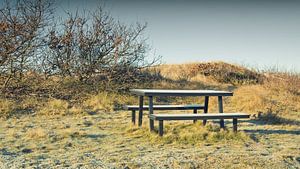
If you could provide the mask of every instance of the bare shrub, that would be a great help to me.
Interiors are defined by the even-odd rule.
[[[210,63],[202,63],[198,64],[198,71],[205,75],[206,76],[211,76],[217,80],[218,82],[225,83],[230,83],[234,85],[243,84],[253,84],[262,83],[264,77],[260,74],[254,71],[241,66],[230,64],[222,62],[212,62]]]
[[[199,63],[178,64],[168,65],[162,65],[156,68],[161,72],[164,77],[169,78],[173,80],[177,80],[194,81],[198,79],[202,81],[207,81],[210,83],[214,83],[216,82],[221,83],[225,83],[235,85],[245,85],[262,83],[264,79],[264,75],[253,70],[250,70],[244,67],[232,64],[221,62],[201,62]]]
[[[38,0],[21,0],[14,2],[6,1],[0,9],[0,69],[1,75],[7,79],[2,85],[4,89],[12,78],[22,78],[24,72],[30,69],[32,65],[34,59],[33,54],[37,52],[37,48],[44,44],[42,37],[43,33],[43,29],[47,26],[52,10],[50,1]]]
[[[300,75],[295,73],[285,72],[268,72],[270,73],[266,73],[266,81],[265,85],[270,88],[279,92],[285,91],[293,95],[300,95]]]
[[[150,61],[146,59],[146,54],[150,49],[142,35],[147,25],[138,23],[135,25],[127,26],[116,20],[108,13],[106,12],[100,7],[95,11],[87,14],[87,16],[81,16],[77,13],[74,15],[69,13],[67,18],[61,26],[62,31],[58,31],[59,28],[53,27],[50,32],[48,37],[49,41],[48,49],[43,64],[44,69],[51,74],[57,74],[64,77],[69,76],[75,77],[82,81],[85,81],[97,78],[104,82],[111,83],[126,84],[138,81],[140,73],[143,68],[150,66],[159,61],[155,58]],[[86,18],[91,18],[90,20]]]

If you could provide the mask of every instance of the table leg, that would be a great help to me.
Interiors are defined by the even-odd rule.
[[[143,111],[143,96],[139,96],[139,113],[138,126],[141,127],[142,125]]]
[[[163,120],[159,120],[159,136],[163,136]]]
[[[149,96],[149,115],[152,114],[153,114],[153,96]],[[149,118],[150,131],[153,131],[154,129],[154,120],[153,120]]]
[[[136,111],[134,110],[132,110],[132,122],[135,126],[136,116]]]
[[[218,96],[218,103],[219,113],[223,113],[223,105],[222,96]],[[220,126],[221,128],[225,128],[224,121],[224,119],[221,119],[220,122]]]
[[[237,132],[237,125],[238,121],[237,118],[233,118],[233,131],[236,132]]]
[[[207,113],[208,111],[209,97],[210,96],[205,96],[204,107],[204,113]],[[208,120],[203,120],[203,125],[205,126],[207,121]]]
[[[193,113],[196,114],[197,114],[197,109],[195,109],[197,108],[193,109]],[[198,120],[193,120],[193,123],[196,123],[197,121]]]

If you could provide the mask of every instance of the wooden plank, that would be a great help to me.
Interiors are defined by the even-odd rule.
[[[142,122],[143,110],[143,96],[139,96],[139,118],[138,125],[139,127],[142,126]]]
[[[231,92],[225,91],[207,90],[171,90],[153,89],[130,89],[130,92],[136,95],[143,96],[233,96],[233,93]]]
[[[153,114],[153,97],[151,96],[149,96],[149,115]],[[154,120],[149,118],[150,131],[154,130]]]
[[[204,113],[207,113],[208,111],[209,97],[210,96],[205,96],[204,107]],[[205,126],[207,121],[208,120],[203,120],[203,125]]]
[[[221,113],[217,113],[215,114],[153,114],[149,115],[149,119],[150,118],[154,120],[195,120],[212,119],[225,119],[242,118],[249,118],[250,116],[249,114],[243,113],[225,113],[219,114]]]
[[[204,105],[194,104],[190,105],[153,105],[153,109],[156,110],[187,110],[200,109],[204,109]],[[139,110],[139,105],[125,105],[123,108],[126,110]],[[149,105],[143,105],[143,110],[149,110]]]

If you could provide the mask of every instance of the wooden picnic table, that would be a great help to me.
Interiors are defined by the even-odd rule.
[[[153,97],[158,96],[179,96],[183,97],[192,96],[203,96],[205,97],[204,104],[204,113],[208,113],[208,107],[209,97],[212,96],[218,97],[218,107],[219,113],[223,113],[223,96],[233,96],[233,93],[228,91],[207,90],[178,90],[158,89],[130,89],[130,93],[137,95],[139,98],[139,114],[138,125],[141,126],[142,124],[143,110],[144,104],[143,106],[144,98],[146,95],[149,99],[149,116],[154,113],[153,110]],[[149,118],[150,131],[151,130],[153,130],[154,126],[154,122],[153,120]],[[220,125],[223,129],[224,127],[224,119],[220,119]],[[203,120],[204,126],[207,120]]]

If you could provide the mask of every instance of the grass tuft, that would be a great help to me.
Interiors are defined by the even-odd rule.
[[[0,116],[5,117],[9,116],[12,113],[17,109],[17,107],[16,103],[10,100],[6,99],[0,99]]]
[[[151,133],[148,128],[144,127],[140,128],[135,127],[131,127],[125,131],[129,136],[138,138],[140,137],[152,143],[167,144],[192,145],[200,145],[206,143],[217,143],[222,141],[226,141],[230,142],[232,141],[243,142],[247,142],[252,140],[248,135],[241,131],[235,133],[231,131],[227,130],[220,129],[217,125],[211,124],[204,126],[200,123],[194,124],[176,124],[168,125],[164,127],[164,136],[162,137],[158,136],[157,131]]]
[[[96,95],[92,95],[91,97],[84,102],[84,106],[85,106],[93,110],[94,111],[102,110],[107,111],[113,111],[114,105],[115,94],[111,94],[107,92],[101,92]]]
[[[83,104],[83,106],[94,111],[102,110],[108,112],[110,112],[117,109],[121,109],[121,107],[125,104],[131,104],[135,102],[136,102],[137,99],[131,96],[117,94],[104,91],[105,92],[101,92],[96,95],[91,95]]]
[[[39,112],[39,114],[46,115],[66,115],[68,112],[69,103],[67,101],[58,99],[50,99],[45,105]]]
[[[44,129],[40,128],[32,128],[34,129],[29,129],[26,133],[26,138],[31,139],[35,139],[33,140],[40,139],[45,139],[47,137],[47,133]]]

